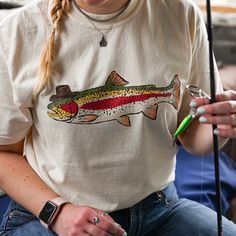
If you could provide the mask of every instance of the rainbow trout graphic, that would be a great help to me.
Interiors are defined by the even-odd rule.
[[[52,96],[49,100],[53,102],[48,105],[48,115],[55,120],[76,124],[93,124],[117,120],[121,124],[127,126],[131,125],[129,117],[131,115],[142,113],[147,117],[153,120],[155,120],[157,116],[158,104],[166,102],[172,105],[177,111],[178,107],[180,90],[180,82],[176,74],[168,86],[159,88],[154,85],[130,86],[125,86],[129,83],[122,78],[114,71],[109,76],[104,86],[94,88],[79,92],[71,92],[71,91],[68,85],[57,86],[56,90],[57,94]]]

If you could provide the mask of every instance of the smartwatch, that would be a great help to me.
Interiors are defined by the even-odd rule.
[[[68,201],[60,197],[58,197],[56,198],[46,202],[44,206],[40,212],[39,214],[39,218],[42,225],[48,229],[49,227],[53,222],[55,218],[59,212],[61,206],[67,203],[68,203]]]

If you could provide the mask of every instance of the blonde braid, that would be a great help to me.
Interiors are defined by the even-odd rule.
[[[47,86],[50,87],[50,82],[52,71],[52,65],[55,58],[55,46],[56,32],[58,32],[60,27],[60,24],[62,21],[63,16],[67,15],[70,9],[70,0],[54,0],[54,5],[52,8],[51,12],[51,16],[53,27],[53,29],[47,42],[45,46],[42,51],[40,60],[39,69],[39,82],[36,87],[34,91],[34,99],[43,89],[43,88]]]

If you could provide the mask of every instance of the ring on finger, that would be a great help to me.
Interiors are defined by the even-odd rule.
[[[99,217],[95,216],[97,217],[94,217],[93,222],[95,225],[99,223],[100,221]]]
[[[102,216],[106,216],[110,215],[106,212],[105,212],[100,215]]]

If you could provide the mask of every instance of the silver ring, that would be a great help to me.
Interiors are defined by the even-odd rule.
[[[110,215],[106,212],[105,212],[100,215],[102,216],[106,216]]]
[[[95,225],[99,223],[100,221],[99,217],[95,216],[97,217],[94,217],[93,222]]]

